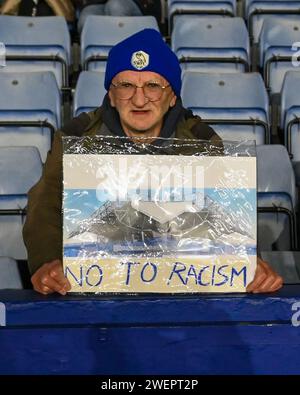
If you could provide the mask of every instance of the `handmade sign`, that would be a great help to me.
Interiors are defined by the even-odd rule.
[[[159,145],[143,151],[140,146],[118,141],[117,145],[102,138],[96,151],[95,142],[86,139],[66,140],[63,161],[64,185],[63,212],[64,223],[63,242],[63,261],[65,274],[71,283],[73,292],[116,293],[178,293],[201,292],[244,292],[248,283],[252,281],[256,266],[256,160],[254,156],[226,155],[216,152],[212,155],[197,144],[191,151],[181,146],[183,155],[179,155],[170,141],[165,149]]]

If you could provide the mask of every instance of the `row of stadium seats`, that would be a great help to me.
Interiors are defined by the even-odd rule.
[[[299,0],[248,0],[217,0],[154,0],[161,3],[163,19],[165,14],[169,27],[170,35],[176,22],[183,15],[212,16],[233,17],[238,16],[243,17],[247,24],[250,35],[251,41],[257,42],[263,22],[271,16],[279,16],[282,18],[288,18],[292,16],[299,18],[300,14],[299,10],[300,4]],[[78,8],[76,14],[79,19],[80,10]],[[70,26],[71,30],[74,30],[75,26]]]
[[[184,105],[212,125],[224,140],[255,140],[257,144],[271,143],[270,124],[270,108],[268,96],[261,75],[257,73],[244,73],[239,75],[232,73],[202,73],[194,71],[187,71],[184,75],[181,95]],[[53,73],[49,72],[39,72],[11,73],[0,73],[0,89],[2,93],[0,97],[0,146],[7,145],[33,145],[39,149],[43,163],[50,148],[54,131],[62,126],[62,105],[61,95]],[[300,163],[300,134],[299,129],[300,119],[300,99],[298,93],[300,86],[300,72],[289,71],[286,75],[281,93],[280,114],[280,126],[284,133],[284,142],[295,164]],[[82,71],[79,76],[74,93],[73,108],[73,115],[77,116],[84,111],[90,111],[100,105],[106,92],[104,88],[104,71],[100,72]]]
[[[172,48],[177,55],[181,63],[183,71],[188,70],[197,70],[207,72],[243,72],[251,70],[261,70],[268,91],[272,95],[280,92],[285,73],[290,70],[297,70],[297,52],[299,43],[300,19],[283,20],[276,18],[271,18],[264,22],[258,44],[251,54],[248,33],[244,21],[240,18],[202,18],[187,16],[182,16],[176,23],[172,32],[171,41]],[[251,64],[251,60],[255,59]]]
[[[170,34],[176,21],[183,15],[212,16],[232,17],[239,16],[244,18],[246,22],[252,39],[257,42],[263,22],[271,16],[279,16],[284,18],[292,16],[299,16],[300,1],[298,0],[241,0],[242,1],[234,0],[155,0],[156,3],[161,3],[162,13],[162,20],[165,16],[169,26]],[[79,6],[76,11],[76,15],[79,20],[80,14]],[[76,26],[70,26],[73,31]]]
[[[267,89],[272,94],[278,94],[281,89],[284,76],[287,71],[300,69],[297,59],[298,51],[297,43],[299,36],[300,20],[280,20],[272,18],[264,23],[257,50],[259,55],[255,65],[251,64],[251,56],[248,32],[244,21],[240,18],[203,17],[200,24],[198,17],[190,16],[181,16],[175,24],[171,38],[171,45],[180,60],[183,71],[190,70],[196,70],[206,72],[244,72],[258,69],[262,72]],[[0,40],[6,45],[6,67],[0,67],[0,71],[20,71],[51,70],[55,74],[59,87],[65,91],[70,85],[69,78],[70,68],[73,63],[70,38],[66,22],[63,17],[41,17],[37,18],[23,17],[0,16]],[[123,17],[89,16],[81,37],[80,60],[81,69],[95,71],[104,70],[109,50],[114,44],[133,33],[145,27],[159,28],[154,17]]]
[[[258,42],[259,35],[264,21],[270,18],[270,16],[279,16],[284,19],[288,18],[292,16],[300,18],[300,1],[298,0],[243,0],[242,7],[238,8],[236,0],[221,0],[217,1],[211,0],[168,0],[168,4],[167,11],[169,23],[169,32],[171,33],[176,21],[183,15],[209,15],[213,16],[218,15],[225,17],[241,16],[246,20],[251,40],[251,42]]]

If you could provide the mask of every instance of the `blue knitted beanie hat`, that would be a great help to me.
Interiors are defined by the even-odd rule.
[[[117,44],[110,50],[106,68],[105,81],[104,85],[106,90],[108,90],[112,80],[118,73],[126,70],[141,71],[150,71],[158,73],[168,81],[176,95],[180,98],[181,84],[181,69],[177,57],[174,53],[164,41],[160,33],[153,29],[145,29],[136,33]]]

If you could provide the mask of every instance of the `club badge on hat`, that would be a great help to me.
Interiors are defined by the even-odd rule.
[[[140,51],[135,52],[132,54],[131,61],[132,66],[136,68],[137,70],[141,70],[148,66],[149,64],[149,55],[143,51],[140,50]]]

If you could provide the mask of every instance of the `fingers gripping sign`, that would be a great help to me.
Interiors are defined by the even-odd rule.
[[[65,295],[71,288],[69,281],[65,278],[63,270],[63,266],[61,260],[57,259],[47,263],[43,264],[33,275],[31,279],[33,286],[34,290],[43,294],[46,295],[56,292],[60,293],[61,295]]]
[[[269,265],[269,264],[264,261],[260,258],[257,258],[257,266],[255,276],[252,282],[247,286],[247,292],[257,293],[272,292],[279,290],[283,286],[283,281],[282,277],[277,274]]]

